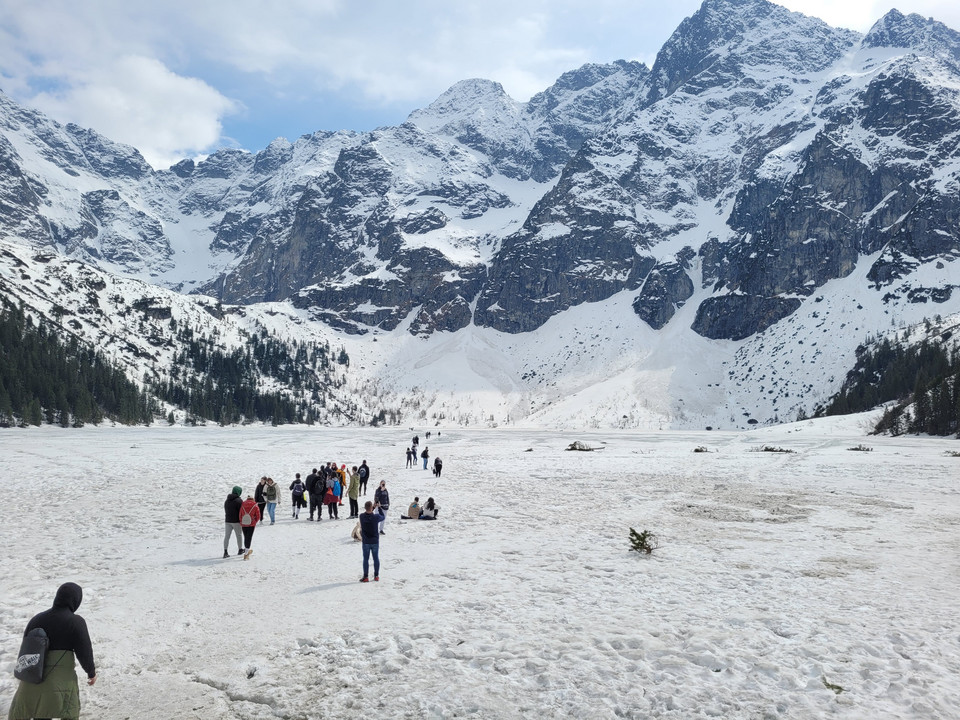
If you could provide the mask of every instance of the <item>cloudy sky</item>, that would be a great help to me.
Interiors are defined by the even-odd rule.
[[[551,84],[561,73],[585,63],[629,59],[652,63],[656,53],[682,19],[697,11],[698,0],[363,0],[0,0],[0,89],[21,103],[40,109],[62,122],[72,121],[139,148],[156,168],[226,146],[260,150],[278,135],[291,139],[316,130],[365,129],[402,122],[411,110],[426,105],[456,81],[477,76],[501,82],[512,97],[522,101]],[[785,7],[822,18],[833,25],[864,31],[893,6],[891,0],[784,0]],[[960,30],[960,4],[954,0],[897,0],[896,9],[934,17]]]

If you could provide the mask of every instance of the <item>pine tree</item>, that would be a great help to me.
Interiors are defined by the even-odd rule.
[[[659,546],[658,538],[647,530],[638,533],[635,529],[631,527],[629,537],[631,545],[631,550],[646,554],[651,554],[653,550]]]

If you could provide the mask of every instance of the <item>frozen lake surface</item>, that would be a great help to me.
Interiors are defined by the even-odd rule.
[[[420,442],[444,460],[443,478],[404,465],[409,429],[247,428],[50,428],[0,431],[0,468],[6,501],[0,574],[0,712],[6,713],[15,688],[11,669],[27,619],[50,605],[59,583],[80,583],[99,670],[97,686],[80,688],[86,718],[550,718],[954,718],[960,705],[960,461],[957,440],[867,437],[863,417],[821,420],[739,433],[489,430],[451,428]],[[385,479],[393,501],[381,546],[381,583],[360,584],[361,554],[345,504],[339,521],[292,521],[286,490],[276,525],[257,527],[251,560],[222,559],[223,501],[235,483],[248,492],[265,473],[287,488],[293,477],[329,460],[355,465],[365,458],[373,471],[368,496]],[[434,497],[442,509],[437,523],[398,520],[413,496]],[[629,527],[656,532],[662,546],[648,557],[629,551]],[[575,439],[600,449],[593,452],[566,452]],[[758,452],[763,445],[794,452]]]

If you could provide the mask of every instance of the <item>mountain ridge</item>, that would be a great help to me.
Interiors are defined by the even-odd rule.
[[[765,422],[807,412],[837,389],[859,343],[872,334],[960,311],[951,265],[960,255],[960,140],[960,35],[938,22],[891,10],[863,36],[760,0],[708,0],[667,40],[652,67],[625,61],[573,69],[526,103],[515,102],[492,80],[462,80],[398,127],[307,134],[291,142],[280,137],[258,153],[226,150],[155,173],[136,151],[75,127],[61,126],[0,96],[0,231],[10,239],[182,292],[200,292],[226,305],[281,304],[302,321],[328,328],[355,353],[386,352],[401,368],[395,373],[381,365],[357,382],[444,394],[443,388],[416,368],[430,367],[441,378],[442,353],[426,364],[411,348],[496,348],[485,370],[474,356],[462,370],[488,389],[462,398],[463,418],[508,418],[558,417],[570,397],[606,383],[629,391],[598,415],[570,414],[615,425],[632,416],[658,423],[739,424],[745,411]],[[858,336],[837,343],[835,367],[790,376],[766,350],[773,337],[785,361],[811,363],[803,346],[825,326],[840,334],[854,327]],[[781,383],[772,397],[743,388],[760,363]],[[712,378],[695,413],[689,399],[699,371]],[[549,333],[577,342],[568,363]],[[560,330],[573,319],[596,330],[582,337]],[[702,359],[676,356],[664,343],[695,349]],[[662,377],[644,368],[671,359],[675,369]],[[622,349],[610,355],[595,342]],[[655,392],[637,378],[654,378]]]

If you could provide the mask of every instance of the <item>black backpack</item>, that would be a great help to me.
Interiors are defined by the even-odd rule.
[[[14,672],[14,676],[21,681],[33,684],[42,683],[46,652],[49,645],[49,639],[45,631],[41,628],[34,628],[23,639],[20,647]]]

